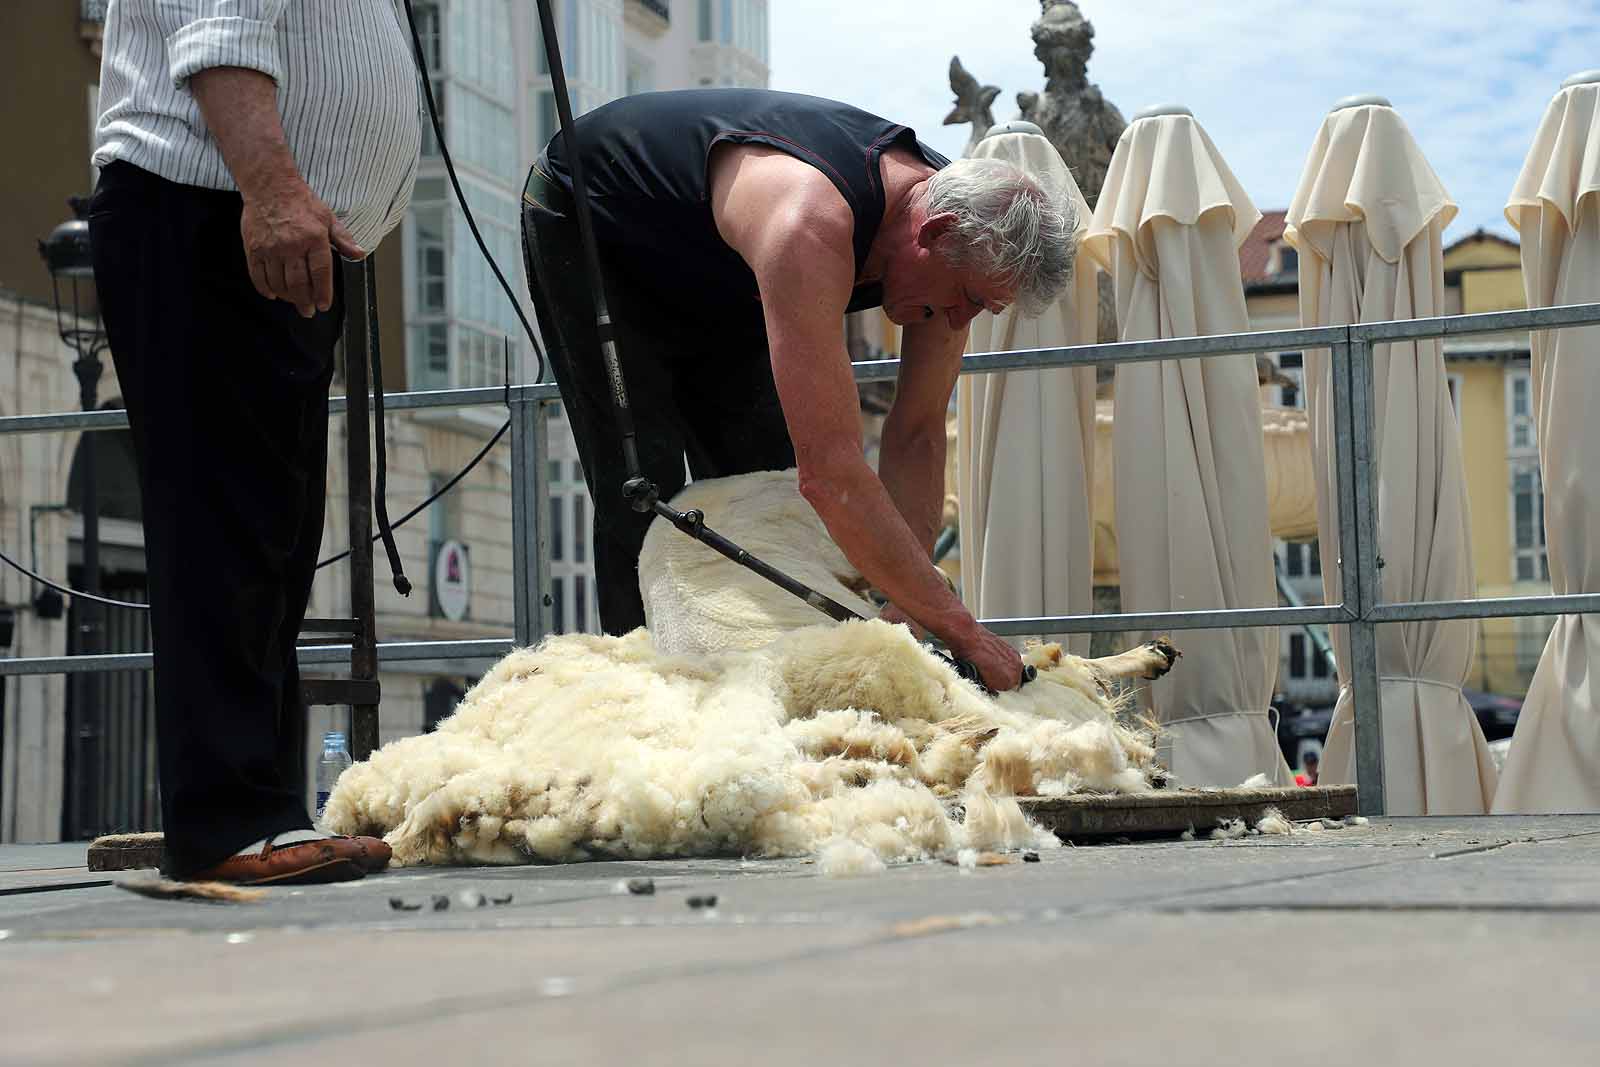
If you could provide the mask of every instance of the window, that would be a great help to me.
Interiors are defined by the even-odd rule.
[[[651,91],[654,87],[654,65],[647,59],[629,50],[627,57],[627,66],[625,90],[628,95]]]
[[[537,138],[541,146],[547,145],[555,136],[559,129],[559,120],[554,93],[550,90],[541,90],[538,94],[538,129]]]
[[[1326,679],[1330,673],[1327,656],[1313,643],[1310,654],[1311,660],[1311,672],[1313,677],[1319,679]]]
[[[443,31],[437,3],[415,4],[414,12],[417,29],[427,63],[434,102],[439,114],[441,128],[445,125],[446,108],[444,83],[442,78],[443,64]],[[441,154],[430,120],[424,118],[422,124],[422,141],[421,154],[425,157],[436,157]],[[426,117],[427,107],[425,99],[419,99],[419,110]],[[420,98],[423,94],[420,84],[417,90]]]
[[[453,678],[438,677],[434,679],[424,690],[424,710],[423,733],[433,732],[440,723],[452,715],[465,694],[464,688]]]
[[[587,576],[581,573],[574,576],[574,596],[573,601],[574,617],[573,632],[587,632],[588,628],[587,611],[588,607]]]
[[[1291,578],[1303,576],[1304,572],[1302,557],[1302,545],[1295,543],[1290,543],[1285,545],[1285,564],[1284,571],[1286,576]]]
[[[1322,572],[1320,556],[1320,544],[1319,540],[1314,540],[1307,545],[1308,559],[1308,573],[1312,576],[1320,576]]]
[[[574,495],[572,499],[573,511],[573,561],[580,563],[586,562],[588,534],[586,516],[586,509],[587,499],[582,495]]]
[[[1548,617],[1522,617],[1514,620],[1515,660],[1519,671],[1525,675],[1530,675],[1536,670],[1556,619]]]
[[[415,267],[415,310],[418,315],[443,315],[447,313],[447,270],[445,208],[441,203],[416,208],[413,212],[413,220]]]
[[[578,0],[566,0],[563,52],[563,60],[568,78],[580,79],[589,71],[581,51],[583,36],[580,31],[579,6]],[[586,6],[582,12],[587,15],[588,11]]]
[[[549,533],[551,557],[552,561],[561,561],[564,557],[564,540],[563,536],[564,524],[563,520],[564,498],[559,495],[552,495],[549,502],[550,506],[550,529]]]
[[[565,616],[565,578],[558,576],[552,579],[551,589],[552,607],[552,631],[556,634],[566,633]]]
[[[1304,380],[1303,355],[1298,352],[1278,353],[1277,361],[1282,374],[1293,381],[1293,385],[1280,386],[1280,405],[1287,408],[1299,408],[1304,406],[1303,393]]]
[[[1285,242],[1278,246],[1278,274],[1297,274],[1298,266],[1298,252],[1294,247]]]
[[[698,40],[703,41],[709,41],[713,40],[712,17],[712,0],[699,0],[698,21]]]
[[[1289,674],[1291,678],[1300,679],[1307,677],[1306,636],[1302,633],[1297,632],[1289,635]]]
[[[719,39],[722,44],[727,45],[732,44],[733,18],[733,0],[721,0],[720,13]]]
[[[1518,582],[1548,581],[1549,574],[1545,543],[1544,504],[1537,448],[1537,436],[1530,373],[1526,368],[1511,368],[1506,371],[1507,422],[1513,557],[1512,562],[1512,579]]]
[[[415,362],[411,370],[411,388],[421,390],[447,388],[449,383],[449,329],[447,323],[440,322],[413,327],[411,332],[412,356]]]
[[[438,498],[428,509],[430,538],[431,542],[437,545],[449,540],[459,540],[462,535],[460,497],[456,491],[451,491]],[[429,475],[429,496],[437,492],[454,474],[435,472]]]
[[[1525,369],[1507,370],[1508,447],[1514,452],[1536,450],[1537,444],[1532,399],[1530,373]]]
[[[1513,538],[1513,578],[1517,581],[1549,581],[1548,561],[1545,549],[1545,529],[1542,487],[1537,459],[1521,458],[1513,461],[1511,479]]]
[[[561,481],[563,467],[561,461],[557,460],[550,460],[548,463],[548,479],[552,486],[557,485]]]

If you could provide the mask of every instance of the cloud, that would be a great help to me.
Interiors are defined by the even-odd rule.
[[[1355,92],[1379,92],[1392,100],[1461,209],[1450,238],[1481,227],[1510,234],[1501,210],[1547,103],[1565,75],[1600,64],[1600,0],[1492,0],[1470,5],[1453,0],[1332,0],[1311,4],[1286,0],[1084,0],[1080,5],[1096,29],[1096,49],[1088,75],[1127,116],[1150,103],[1177,102],[1192,108],[1261,209],[1287,207],[1315,132],[1333,101]],[[923,140],[949,155],[960,154],[968,129],[939,125],[952,103],[945,72],[953,53],[983,82],[1003,87],[994,109],[998,120],[1014,116],[1016,91],[1040,89],[1044,80],[1027,31],[1040,12],[1035,0],[771,0],[772,87],[844,100],[916,128]]]

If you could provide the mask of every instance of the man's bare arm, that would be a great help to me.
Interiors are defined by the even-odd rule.
[[[756,275],[765,315],[775,381],[795,449],[801,490],[847,558],[906,614],[943,639],[956,654],[973,660],[992,689],[1015,688],[1022,668],[1015,651],[978,625],[943,580],[861,451],[858,395],[839,326],[855,280],[850,213],[832,186],[808,167],[747,157],[753,165],[737,182],[726,170],[713,176],[713,211],[723,237],[742,255]],[[762,165],[778,168],[761,174]]]
[[[947,442],[946,413],[966,342],[967,330],[953,330],[944,322],[936,320],[904,327],[898,386],[893,406],[885,421],[880,449],[879,476],[915,536],[930,555],[939,531],[946,488],[944,480]]]
[[[270,76],[251,68],[217,67],[196,72],[187,82],[211,135],[216,141],[244,201],[241,229],[250,277],[261,296],[292,302],[304,317],[330,308],[334,291],[330,245],[348,258],[359,259],[365,254],[343,225],[306,185],[295,163],[277,111],[277,85]]]

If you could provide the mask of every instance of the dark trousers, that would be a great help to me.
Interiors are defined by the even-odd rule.
[[[154,653],[159,764],[168,870],[181,876],[219,861],[260,837],[309,825],[302,792],[305,727],[294,648],[305,613],[321,539],[325,498],[329,384],[343,313],[342,292],[329,312],[304,320],[289,303],[261,298],[249,280],[240,233],[239,195],[175,184],[125,163],[105,167],[89,209],[95,274],[113,356],[134,439],[142,496]]]
[[[685,485],[685,458],[695,480],[794,467],[795,455],[773,378],[764,328],[749,315],[718,314],[718,294],[709,292],[697,307],[667,306],[652,290],[649,272],[674,270],[673,263],[632,263],[623,250],[601,246],[602,273],[633,418],[641,468],[668,501]],[[651,515],[634,512],[621,493],[627,474],[618,425],[596,332],[594,305],[569,194],[535,165],[523,197],[523,240],[530,288],[552,370],[561,393],[593,503],[593,540],[599,610],[604,632],[620,635],[645,624],[636,566]]]

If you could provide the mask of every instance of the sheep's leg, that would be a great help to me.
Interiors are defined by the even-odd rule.
[[[1170,670],[1181,653],[1166,636],[1162,636],[1138,647],[1117,655],[1082,661],[1104,685],[1117,681],[1133,678],[1151,680],[1162,677]]]

